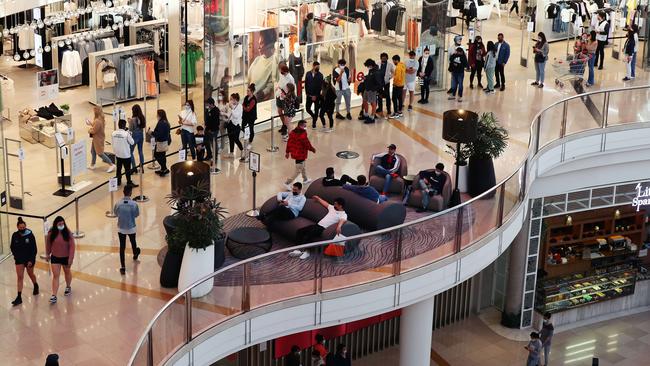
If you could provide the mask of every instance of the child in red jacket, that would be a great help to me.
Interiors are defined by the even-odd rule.
[[[301,174],[303,178],[303,184],[307,184],[311,182],[308,178],[306,173],[305,164],[309,151],[315,153],[316,151],[310,142],[307,135],[306,126],[307,122],[304,120],[300,120],[296,128],[290,132],[286,147],[285,159],[291,158],[295,160],[295,169],[294,174],[285,180],[285,186],[289,190],[291,190],[291,185],[296,178]]]

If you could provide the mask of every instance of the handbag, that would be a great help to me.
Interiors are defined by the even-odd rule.
[[[169,145],[167,141],[164,141],[160,142],[156,142],[155,147],[155,152],[167,152],[169,147]]]
[[[346,239],[346,237],[340,234],[337,234],[333,239],[334,241],[341,240],[343,240],[333,243],[329,244],[324,250],[324,254],[329,256],[336,257],[340,257],[344,256],[345,250],[345,243],[344,239]]]

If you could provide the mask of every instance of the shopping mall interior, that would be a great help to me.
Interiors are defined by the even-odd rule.
[[[650,226],[647,219],[650,206],[650,56],[647,0],[587,0],[446,0],[0,0],[2,39],[0,53],[0,182],[0,365],[193,365],[197,366],[372,365],[645,365],[650,355]],[[320,119],[310,116],[320,107]]]

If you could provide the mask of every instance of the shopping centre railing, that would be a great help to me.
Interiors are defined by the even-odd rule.
[[[526,199],[526,190],[531,180],[528,175],[529,163],[542,148],[551,142],[579,132],[621,124],[650,121],[650,106],[647,102],[650,91],[650,85],[629,88],[597,91],[570,97],[557,102],[538,113],[531,124],[528,148],[524,161],[510,175],[488,191],[458,206],[395,227],[346,238],[347,246],[363,247],[364,252],[381,254],[371,261],[351,263],[325,258],[322,253],[325,247],[334,241],[329,240],[276,251],[238,262],[219,270],[197,282],[189,289],[174,296],[153,318],[139,341],[129,361],[129,365],[159,365],[199,335],[229,319],[273,303],[353,287],[410,272],[461,252],[479,241],[506,223]],[[287,260],[288,253],[294,249],[308,250],[313,254],[306,260]],[[192,299],[192,290],[210,283],[210,293],[200,298]],[[78,202],[82,195],[71,202]]]

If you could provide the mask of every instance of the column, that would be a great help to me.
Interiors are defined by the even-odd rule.
[[[526,262],[528,242],[529,227],[528,214],[525,218],[523,227],[510,245],[510,255],[507,273],[508,275],[504,305],[504,314],[502,314],[502,320],[501,324],[510,328],[519,328],[521,319],[522,300],[524,289],[524,284],[526,272]]]
[[[431,346],[433,326],[434,302],[434,297],[428,299],[403,308],[400,320],[400,365],[404,366],[419,365],[430,365]]]

